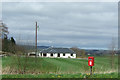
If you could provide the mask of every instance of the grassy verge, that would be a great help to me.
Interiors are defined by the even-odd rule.
[[[2,58],[2,66],[3,78],[59,78],[57,77],[64,78],[86,78],[84,77],[93,78],[113,78],[117,77],[118,59],[117,57],[115,58],[114,67],[112,70],[111,67],[110,58],[108,57],[95,57],[95,66],[93,68],[93,73],[96,73],[91,76],[88,75],[88,74],[90,71],[90,67],[88,65],[88,60],[82,59],[71,59],[55,58],[38,58],[36,59],[32,57],[28,57],[27,62],[25,62],[25,57],[21,57],[20,60],[20,64],[18,67],[18,61],[17,57],[6,57]],[[25,73],[23,75],[19,73],[19,70],[23,71],[22,70],[24,69],[24,65],[26,65]],[[103,74],[104,73],[106,74]]]
[[[2,78],[117,78],[118,76],[118,74],[116,73],[102,74],[92,74],[94,75],[84,74],[79,73],[77,74],[42,74],[36,75],[24,74],[10,75],[6,74],[8,75],[3,75]]]

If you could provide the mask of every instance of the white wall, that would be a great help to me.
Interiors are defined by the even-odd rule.
[[[35,56],[35,52],[30,52],[29,51],[28,56],[30,56],[30,54],[34,54]]]
[[[58,57],[58,53],[53,53],[53,56],[51,56],[51,53],[47,53],[46,56],[47,57],[53,58],[51,57],[58,58],[76,58],[76,54],[72,54],[74,55],[72,57],[70,53],[65,53],[65,56],[63,56],[63,53],[60,53],[60,57]],[[42,56],[40,56],[40,52],[39,55],[40,57],[44,57],[43,54],[42,52]]]
[[[72,57],[70,53],[65,53],[65,55],[64,57],[62,53],[60,56],[62,58],[76,58],[76,54],[72,54],[74,55]]]

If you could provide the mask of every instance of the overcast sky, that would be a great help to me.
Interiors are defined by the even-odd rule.
[[[75,46],[81,48],[100,48],[98,49],[108,48],[113,36],[116,40],[117,39],[118,33],[118,9],[117,2],[110,2],[112,3],[104,2],[101,3],[97,2],[79,2],[75,3],[71,2],[60,2],[57,3],[53,2],[34,2],[36,3],[30,2],[22,2],[16,3],[10,2],[6,2],[2,4],[2,19],[9,29],[9,37],[13,36],[16,40],[19,43],[34,44],[35,42],[35,22],[37,21],[40,28],[39,27],[38,34],[38,45],[42,46],[46,46],[65,47],[71,47]]]

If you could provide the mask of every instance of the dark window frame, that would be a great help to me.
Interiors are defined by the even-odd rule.
[[[50,56],[53,56],[53,53],[51,53]]]
[[[65,53],[63,53],[63,56],[65,56]]]
[[[46,55],[47,57],[47,53],[43,53],[44,58]]]
[[[60,57],[60,53],[59,52],[57,56]]]
[[[73,56],[73,54],[70,55]]]

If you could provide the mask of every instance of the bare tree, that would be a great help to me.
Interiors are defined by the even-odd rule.
[[[0,19],[0,40],[2,41],[1,45],[1,49],[4,50],[2,49],[7,50],[8,47],[7,46],[8,41],[7,40],[7,36],[9,32],[8,31],[8,27],[6,27],[6,26]]]
[[[15,45],[14,44],[14,48],[10,48],[14,50],[15,60],[16,65],[17,63],[17,71],[16,72],[20,74],[25,74],[26,73],[26,69],[28,64],[28,57],[27,53],[29,52],[29,46],[28,41],[24,42],[22,42],[21,37],[20,39],[20,35],[18,40],[16,41],[20,42]],[[13,41],[14,43],[14,40]],[[11,43],[11,45],[12,45],[12,44]]]
[[[69,49],[72,49],[77,55],[77,57],[80,57],[81,55],[79,49],[80,48],[75,47],[73,47]]]
[[[5,37],[6,39],[9,32],[8,31],[8,27],[6,27],[6,26],[1,20],[0,23],[0,37],[4,39]]]
[[[84,49],[80,49],[80,52],[83,59],[85,56],[85,50]]]
[[[77,55],[77,57],[83,57],[81,58],[85,57],[85,50],[84,49],[80,49],[76,47],[73,47],[69,49],[72,49]]]
[[[111,68],[114,69],[114,65],[115,59],[116,50],[117,46],[116,48],[116,43],[115,38],[112,38],[112,40],[109,47],[110,59]]]

